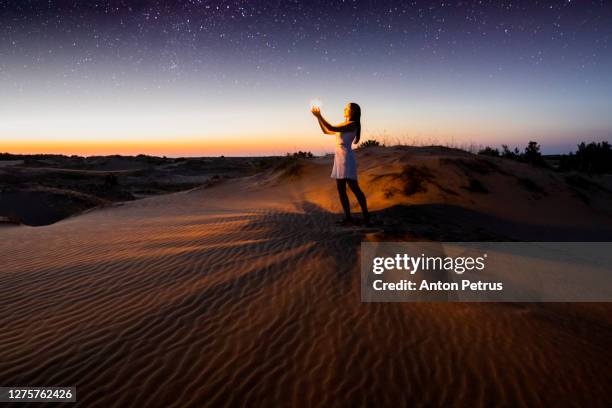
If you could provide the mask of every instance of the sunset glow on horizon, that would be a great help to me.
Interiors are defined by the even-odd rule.
[[[545,153],[568,152],[580,142],[612,140],[612,55],[608,46],[612,29],[612,6],[603,2],[519,2],[511,5],[471,2],[386,2],[382,4],[307,2],[270,5],[265,2],[176,2],[175,6],[152,0],[129,6],[120,1],[65,6],[51,2],[40,5],[13,1],[3,2],[0,20],[0,150],[14,153],[115,154],[150,154],[172,156],[267,155],[307,149],[317,154],[333,151],[333,139],[323,134],[309,111],[313,100],[323,101],[322,112],[330,122],[341,123],[344,104],[355,101],[362,106],[363,140],[373,138],[386,143],[427,143],[460,146],[525,146],[529,140],[537,140]]]

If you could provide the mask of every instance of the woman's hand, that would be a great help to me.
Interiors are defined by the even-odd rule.
[[[311,113],[316,117],[321,117],[320,107],[314,106],[311,108]]]

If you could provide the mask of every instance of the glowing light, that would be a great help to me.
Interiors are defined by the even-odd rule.
[[[318,98],[314,99],[312,99],[310,103],[311,109],[316,108],[321,108],[322,104],[322,101]]]

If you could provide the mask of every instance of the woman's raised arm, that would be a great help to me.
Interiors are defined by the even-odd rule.
[[[323,122],[320,117],[317,117],[318,121],[318,123],[320,126],[324,134],[327,134],[332,135],[336,133],[326,128]]]
[[[313,108],[312,112],[317,118],[322,129],[324,133],[329,134],[333,134],[337,132],[343,132],[352,131],[356,129],[357,125],[355,122],[345,122],[340,124],[336,126],[332,125],[327,121],[323,118],[318,108]]]

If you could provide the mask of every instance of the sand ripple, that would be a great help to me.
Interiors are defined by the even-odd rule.
[[[359,299],[358,243],[363,238],[358,231],[330,227],[336,216],[312,204],[295,202],[294,209],[252,205],[247,200],[236,210],[205,203],[207,191],[191,191],[100,210],[44,228],[12,227],[0,230],[2,262],[0,278],[0,385],[77,386],[79,407],[131,406],[164,407],[209,406],[466,406],[517,405],[546,406],[568,401],[577,406],[609,406],[612,377],[612,328],[608,306],[596,305],[362,304]]]

